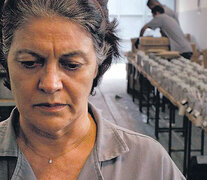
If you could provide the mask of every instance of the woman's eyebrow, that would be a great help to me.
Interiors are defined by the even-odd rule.
[[[61,58],[65,58],[76,57],[81,57],[86,61],[87,61],[87,57],[86,53],[85,53],[81,51],[71,51],[73,52],[69,52],[67,53],[62,55]],[[45,57],[39,54],[27,49],[24,49],[20,50],[15,53],[15,57],[17,57],[22,54],[28,54],[39,59],[44,59]]]
[[[85,60],[87,61],[87,56],[84,52],[80,51],[73,51],[62,55],[61,57],[66,58],[67,58],[70,57],[68,58],[73,57],[81,57]]]
[[[43,58],[45,58],[43,56],[32,51],[27,49],[22,49],[24,50],[20,50],[15,53],[15,57],[17,57],[22,54],[29,54],[34,57],[42,59]]]

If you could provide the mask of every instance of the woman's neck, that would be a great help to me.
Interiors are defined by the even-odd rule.
[[[76,119],[67,127],[58,132],[53,133],[49,133],[38,129],[29,124],[25,124],[21,122],[25,122],[20,119],[20,129],[20,133],[18,139],[20,144],[24,145],[28,147],[33,151],[40,154],[46,154],[51,157],[55,157],[59,155],[61,155],[72,150],[72,149],[77,147],[84,140],[85,140],[90,131],[93,122],[90,119],[88,115],[84,116]]]

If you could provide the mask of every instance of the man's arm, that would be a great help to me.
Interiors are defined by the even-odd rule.
[[[140,32],[139,38],[140,37],[142,37],[146,29],[149,28],[147,24],[143,26]]]

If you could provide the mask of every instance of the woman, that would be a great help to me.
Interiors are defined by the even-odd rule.
[[[100,113],[88,102],[88,97],[97,85],[99,80],[110,65],[113,57],[118,56],[117,43],[118,39],[114,34],[115,23],[108,20],[106,2],[94,0],[9,0],[4,4],[2,20],[3,65],[8,72],[8,76],[5,85],[11,89],[16,103],[16,107],[9,118],[0,124],[0,179],[81,179],[113,179],[117,180],[128,179],[185,179],[160,144],[150,138],[122,128],[103,120]]]

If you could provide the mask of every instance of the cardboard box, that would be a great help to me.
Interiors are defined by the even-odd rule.
[[[145,45],[154,46],[169,46],[169,42],[168,38],[164,37],[140,37],[140,45],[144,45],[147,46]]]
[[[169,48],[169,42],[168,38],[164,37],[140,37],[140,42],[139,47],[137,50],[136,47],[134,45],[137,39],[138,38],[132,38],[131,41],[131,50],[134,54],[135,53],[139,50],[145,51],[145,52],[151,49],[156,49],[167,50],[168,52]]]
[[[139,51],[140,50],[144,51],[146,52],[150,50],[151,49],[167,50],[168,52],[169,48],[169,42],[168,38],[164,37],[140,37]]]

